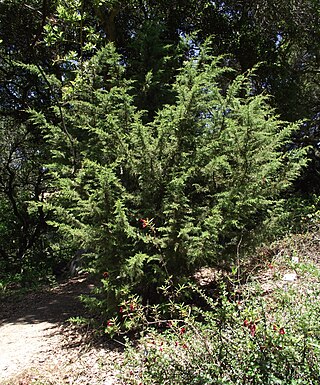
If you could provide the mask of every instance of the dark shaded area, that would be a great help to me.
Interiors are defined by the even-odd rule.
[[[0,310],[0,325],[11,323],[30,324],[34,323],[47,322],[55,324],[63,324],[71,317],[77,317],[85,316],[86,311],[78,296],[84,294],[89,294],[93,286],[86,276],[82,276],[74,278],[62,283],[58,287],[51,289],[45,289],[41,292],[35,292],[24,295],[19,298],[15,295],[2,299]]]

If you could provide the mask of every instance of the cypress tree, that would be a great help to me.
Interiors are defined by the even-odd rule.
[[[191,275],[202,266],[217,266],[228,258],[229,264],[235,259],[237,246],[241,240],[244,251],[259,234],[263,234],[282,193],[288,189],[306,162],[303,150],[290,146],[290,137],[299,125],[281,122],[270,106],[266,95],[254,95],[252,88],[254,72],[239,76],[227,86],[222,85],[225,74],[230,70],[222,65],[224,59],[211,57],[206,44],[181,67],[172,87],[174,102],[159,109],[153,120],[147,123],[143,118],[148,112],[138,110],[134,105],[130,81],[125,79],[125,64],[110,43],[82,66],[73,82],[63,88],[61,108],[63,119],[59,124],[45,123],[48,127],[48,139],[51,143],[53,163],[48,166],[55,179],[54,192],[48,202],[48,209],[54,211],[57,220],[51,223],[60,228],[62,235],[92,254],[95,271],[104,274],[105,300],[99,303],[104,310],[112,313],[126,297],[137,294],[145,300],[158,301],[157,290],[169,277],[174,282]]]

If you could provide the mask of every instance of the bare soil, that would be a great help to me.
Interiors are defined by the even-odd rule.
[[[88,331],[72,325],[68,320],[72,317],[85,316],[86,311],[79,299],[80,294],[89,294],[94,285],[88,281],[86,276],[71,279],[51,289],[44,289],[40,292],[25,294],[19,298],[15,296],[5,298],[0,305],[0,385],[62,385],[66,384],[97,385],[107,385],[116,384],[117,380],[114,365],[121,360],[121,349],[105,342],[92,339]]]

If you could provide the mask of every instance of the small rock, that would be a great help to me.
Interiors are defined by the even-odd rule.
[[[288,281],[292,282],[296,280],[297,278],[297,274],[295,273],[288,273],[284,275],[283,278],[284,281]]]

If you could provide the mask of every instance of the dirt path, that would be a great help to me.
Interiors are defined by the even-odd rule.
[[[43,384],[76,384],[107,385],[116,383],[113,367],[114,361],[119,360],[120,352],[102,345],[91,345],[83,334],[78,333],[76,328],[70,326],[67,320],[71,317],[85,315],[85,310],[77,297],[81,294],[89,294],[93,285],[88,283],[85,277],[78,277],[60,285],[56,288],[26,295],[19,299],[9,299],[0,304],[0,384],[16,384],[29,385],[41,380]]]

